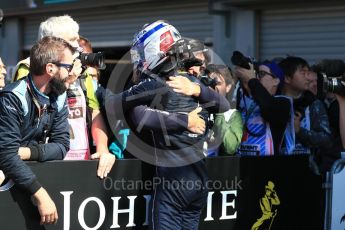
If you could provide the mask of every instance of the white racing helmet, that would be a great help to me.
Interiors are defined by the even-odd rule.
[[[171,48],[181,37],[180,33],[176,29],[175,27],[163,21],[159,20],[144,27],[139,33],[135,35],[132,46],[131,51],[131,60],[134,65],[135,69],[139,68],[142,70],[148,70],[154,72],[155,68],[156,69],[168,59],[167,53]]]

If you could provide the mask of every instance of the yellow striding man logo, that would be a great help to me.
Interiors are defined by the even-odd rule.
[[[258,230],[263,223],[270,220],[269,226],[268,230],[270,230],[271,227],[275,217],[277,214],[277,209],[272,206],[276,206],[280,205],[280,201],[275,190],[274,189],[275,184],[271,181],[268,181],[267,185],[265,187],[265,194],[260,200],[260,207],[262,212],[262,216],[254,223],[251,229],[252,230]]]

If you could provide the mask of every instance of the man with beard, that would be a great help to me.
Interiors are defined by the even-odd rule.
[[[81,75],[73,75],[77,79],[68,87],[67,94],[68,107],[69,111],[70,143],[69,151],[63,160],[78,160],[99,159],[97,174],[101,179],[105,178],[113,166],[115,161],[115,156],[109,153],[108,146],[108,140],[107,131],[104,119],[100,111],[100,107],[93,88],[92,81],[92,77],[88,74],[83,74],[83,77],[77,78]],[[61,38],[65,40],[77,50],[81,51],[78,44],[79,34],[79,26],[77,22],[67,15],[61,16],[53,16],[42,22],[39,27],[38,36],[38,40],[46,36],[53,36]],[[15,76],[14,80],[18,80],[27,75],[30,65],[30,61],[26,59],[19,62],[14,72]],[[95,151],[91,148],[90,143],[95,143],[96,147]]]
[[[68,111],[66,101],[66,88],[75,80],[74,75],[81,73],[81,65],[80,60],[74,60],[72,55],[74,48],[63,39],[49,36],[43,38],[36,44],[32,48],[30,52],[30,72],[28,76],[14,83],[7,85],[0,94],[0,144],[1,148],[0,153],[0,167],[8,178],[12,179],[16,185],[35,199],[41,219],[41,224],[49,224],[56,223],[58,218],[57,210],[55,205],[45,189],[41,186],[31,169],[25,164],[23,160],[45,161],[47,160],[58,159],[62,160],[69,149]]]

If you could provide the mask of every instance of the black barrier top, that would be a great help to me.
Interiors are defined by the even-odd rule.
[[[271,229],[287,230],[296,229],[321,229],[322,223],[322,211],[320,206],[321,192],[321,177],[312,174],[308,167],[308,156],[245,157],[225,157],[207,158],[206,163],[209,174],[207,185],[209,189],[207,204],[201,216],[199,229],[240,229],[250,229],[263,215],[260,205],[260,201],[265,198],[266,190],[273,187],[281,203],[272,206],[271,212],[275,215],[274,219],[270,218],[262,222],[261,227],[272,225]],[[146,229],[149,218],[149,208],[150,196],[155,184],[162,183],[166,186],[177,186],[172,183],[153,177],[155,168],[132,158],[127,160],[118,160],[107,178],[101,181],[96,174],[98,161],[62,161],[39,163],[30,162],[28,164],[49,193],[56,204],[59,214],[59,219],[57,224],[46,228],[63,230],[72,229],[131,229],[135,225],[137,229]],[[14,186],[8,191],[0,192],[0,229],[28,229],[32,230],[45,229],[45,227],[39,225],[39,215],[37,209],[32,203],[30,198]],[[196,185],[191,182],[186,184],[190,190]]]

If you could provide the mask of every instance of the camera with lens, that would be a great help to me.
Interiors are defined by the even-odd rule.
[[[345,64],[343,60],[337,59],[324,59],[317,65],[316,66],[314,70],[318,75],[318,90],[321,90],[323,95],[329,92],[332,93],[343,95],[345,95],[345,87],[341,82],[341,81],[345,81],[345,75],[344,77],[345,70]]]
[[[255,70],[257,71],[258,69],[258,65],[254,58],[244,56],[241,52],[237,51],[234,51],[232,57],[231,56],[231,61],[233,65],[241,67],[246,69],[250,69],[250,65],[248,64],[252,64],[253,65]]]
[[[80,53],[79,56],[81,63],[83,67],[92,67],[97,68],[102,70],[105,69],[104,56],[103,52],[98,52],[96,53]]]
[[[320,73],[322,76],[322,88],[324,93],[330,92],[333,93],[343,95],[345,95],[345,86],[340,82],[343,81],[345,82],[345,78],[344,76],[338,77],[329,77],[324,73]]]

